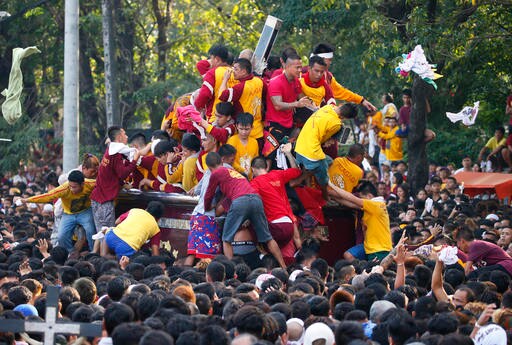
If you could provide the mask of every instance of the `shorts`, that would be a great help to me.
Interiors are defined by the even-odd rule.
[[[296,251],[296,247],[293,240],[290,240],[289,242],[282,247],[280,247],[283,258],[284,261],[287,266],[295,262],[295,258],[294,256]]]
[[[190,222],[190,229],[188,237],[187,252],[188,255],[193,255],[197,258],[212,258],[221,252],[221,242],[219,230],[214,216],[209,216],[201,214],[196,214],[191,217]]]
[[[106,232],[105,238],[105,242],[110,249],[114,251],[119,260],[123,255],[129,257],[135,254],[137,251],[130,246],[123,240],[116,235],[113,230],[111,230]]]
[[[269,223],[269,229],[271,234],[273,238],[277,243],[280,248],[288,244],[293,237],[294,228],[293,223],[283,222],[285,223]]]
[[[325,186],[329,183],[328,169],[328,163],[326,159],[315,161],[310,160],[296,152],[296,159],[298,164],[302,164],[306,170],[313,172],[314,175],[320,185]]]
[[[114,227],[116,219],[115,214],[114,201],[108,201],[104,203],[99,203],[91,199],[91,204],[94,221],[97,232],[101,230],[103,226],[110,227]]]
[[[239,229],[242,223],[246,220],[250,220],[258,241],[260,243],[265,243],[273,239],[268,228],[268,223],[264,211],[263,204],[258,194],[246,194],[235,199],[232,203],[225,220],[223,228],[222,241],[227,242],[233,242],[236,233]]]
[[[379,251],[381,252],[370,253],[372,254],[367,254],[367,257],[369,261],[376,259],[377,259],[378,262],[382,261],[385,257],[389,255],[389,251]]]
[[[359,260],[366,260],[367,258],[364,248],[364,244],[362,242],[361,244],[354,246],[348,249],[347,252],[349,253],[355,258]]]

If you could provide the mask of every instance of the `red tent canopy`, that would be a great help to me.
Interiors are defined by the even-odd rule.
[[[457,179],[459,184],[464,182],[464,193],[469,195],[472,197],[483,192],[488,191],[496,194],[499,199],[510,198],[512,197],[512,174],[496,173],[461,172],[453,176]]]

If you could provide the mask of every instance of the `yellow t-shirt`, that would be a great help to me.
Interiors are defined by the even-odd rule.
[[[262,105],[263,85],[263,81],[257,77],[253,77],[252,79],[246,80],[244,84],[244,88],[241,96],[239,102],[242,107],[243,111],[252,114],[254,118],[253,125],[253,129],[252,129],[249,137],[257,139],[263,137],[263,131],[264,129],[262,117]]]
[[[138,251],[150,239],[160,232],[160,229],[154,217],[145,210],[134,208],[129,211],[127,218],[113,229],[114,234],[116,235],[134,249]]]
[[[74,214],[79,213],[87,209],[91,206],[90,194],[95,187],[96,181],[89,179],[85,179],[82,191],[74,195],[69,188],[69,182],[67,182],[45,194],[38,195],[28,198],[26,202],[37,203],[46,203],[51,202],[60,198],[62,202],[63,211],[67,214]]]
[[[378,136],[386,140],[386,147],[385,151],[386,159],[390,161],[402,160],[403,156],[402,139],[395,135],[399,128],[400,127],[396,126],[391,129],[387,133],[383,131],[379,132]]]
[[[497,138],[493,136],[493,137],[489,139],[485,146],[487,148],[491,150],[491,151],[495,150],[498,146],[501,146],[506,144],[506,137],[502,138],[499,142],[495,139]]]
[[[182,180],[183,190],[188,191],[194,187],[198,182],[196,176],[196,169],[197,155],[193,155],[193,156],[188,157],[183,164],[183,176]]]
[[[363,176],[363,171],[360,167],[353,163],[346,157],[339,157],[334,160],[332,164],[329,168],[328,172],[331,182],[338,187],[346,191],[351,193],[352,191],[357,185],[359,181]]]
[[[228,139],[227,143],[235,147],[236,151],[235,162],[234,160],[233,168],[239,172],[245,174],[249,176],[251,172],[251,167],[250,167],[252,159],[259,155],[259,149],[257,140],[251,137],[248,138],[247,145],[243,145],[240,139],[238,133]]]
[[[297,139],[295,151],[311,161],[316,161],[325,159],[325,154],[322,149],[321,145],[327,141],[333,135],[341,129],[342,122],[332,105],[326,105],[311,115],[304,125]]]
[[[215,85],[213,91],[213,103],[212,112],[209,118],[207,119],[209,123],[215,122],[216,118],[215,113],[216,105],[220,102],[219,95],[220,95],[219,90],[222,83],[223,78],[226,71],[231,66],[220,66],[215,69]],[[228,88],[232,87],[238,83],[234,78],[232,73],[227,83]]]
[[[363,212],[364,212],[362,221],[366,226],[366,230],[364,242],[364,247],[366,255],[380,252],[392,250],[392,244],[389,218],[385,202],[363,199]]]
[[[300,78],[300,81],[304,95],[309,97],[313,102],[316,106],[320,106],[325,97],[325,89],[323,86],[317,87],[312,87],[308,86],[303,78]]]

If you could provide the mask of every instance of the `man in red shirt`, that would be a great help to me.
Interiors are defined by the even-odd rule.
[[[208,167],[212,172],[204,200],[205,211],[212,209],[212,202],[218,186],[224,196],[232,202],[228,212],[224,223],[222,235],[224,253],[230,260],[233,256],[233,250],[231,242],[234,241],[235,234],[245,220],[250,220],[259,243],[266,243],[269,251],[276,259],[281,267],[285,268],[286,266],[276,241],[272,237],[269,230],[261,198],[247,180],[239,173],[235,170],[221,166],[221,158],[219,154],[215,152],[209,152],[206,157],[206,163]]]
[[[111,126],[108,130],[108,137],[110,142],[100,163],[95,188],[90,195],[93,214],[96,227],[96,231],[100,231],[103,226],[112,227],[115,225],[114,201],[118,194],[125,180],[136,168],[139,157],[138,150],[127,147],[128,138],[123,128],[119,126]]]
[[[267,167],[266,160],[262,157],[257,157],[252,160],[251,165],[252,171],[255,178],[251,181],[251,185],[258,193],[262,198],[265,214],[268,220],[270,233],[279,246],[281,250],[284,260],[288,263],[293,261],[293,256],[295,251],[294,238],[299,240],[297,244],[300,248],[300,235],[293,221],[295,219],[288,199],[285,187],[288,182],[301,176],[302,172],[299,168],[294,168],[283,170],[275,170],[267,171]]]
[[[293,113],[296,108],[311,106],[311,100],[303,94],[301,85],[299,79],[302,69],[302,64],[300,58],[297,54],[290,54],[286,60],[284,72],[276,77],[270,80],[267,93],[266,100],[267,109],[266,114],[266,124],[270,129],[270,133],[279,141],[285,136],[289,136],[293,127]]]

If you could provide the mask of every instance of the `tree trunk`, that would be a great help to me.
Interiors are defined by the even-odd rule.
[[[415,75],[412,90],[412,107],[408,138],[408,148],[409,166],[407,180],[411,188],[411,193],[416,194],[418,190],[423,188],[428,182],[428,161],[426,149],[426,144],[424,139],[427,126],[427,114],[429,110],[430,98],[433,93],[433,87],[425,82],[419,77]]]
[[[117,85],[117,67],[115,53],[115,37],[113,25],[112,6],[111,0],[102,0],[102,17],[104,56],[104,64],[105,68],[104,72],[105,78],[105,95],[106,109],[107,127],[115,125],[121,125],[120,109],[118,88]]]

